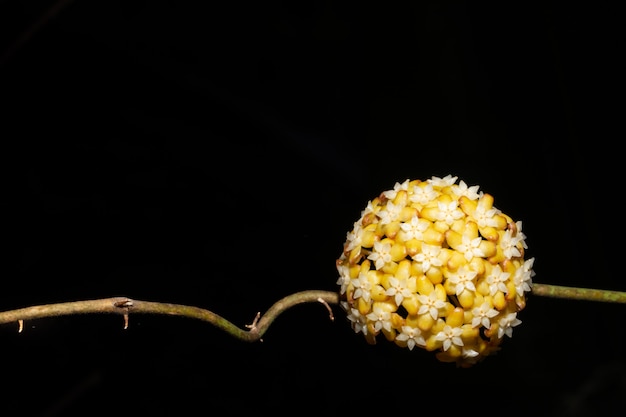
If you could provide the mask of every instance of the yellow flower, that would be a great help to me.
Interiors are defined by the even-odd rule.
[[[531,290],[534,258],[524,259],[526,244],[521,221],[516,222],[494,206],[494,198],[475,185],[470,187],[456,176],[449,175],[443,178],[433,177],[424,181],[407,179],[368,202],[346,237],[343,251],[337,261],[339,292],[342,306],[354,331],[363,334],[369,343],[376,343],[379,335],[401,347],[422,348],[434,352],[438,360],[468,367],[499,351],[504,336],[512,337],[513,328],[522,322],[516,316],[526,305],[525,295]]]

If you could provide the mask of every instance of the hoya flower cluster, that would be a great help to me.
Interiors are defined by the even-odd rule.
[[[381,333],[386,339],[411,350],[416,347],[435,352],[439,360],[467,367],[498,351],[503,338],[512,336],[513,328],[522,322],[516,315],[525,307],[525,295],[531,290],[534,258],[524,260],[524,252],[527,247],[521,221],[515,221],[495,207],[493,196],[465,183],[450,175],[443,178],[433,177],[425,181],[408,179],[369,202],[347,236],[343,251],[337,262],[341,302],[354,331],[363,334],[368,342],[374,344]]]

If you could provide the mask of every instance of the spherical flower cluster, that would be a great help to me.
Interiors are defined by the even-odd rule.
[[[363,334],[368,342],[374,344],[381,333],[386,339],[411,350],[417,347],[434,352],[439,360],[467,367],[498,351],[504,337],[512,337],[513,328],[522,322],[516,315],[526,306],[525,295],[531,290],[534,258],[524,259],[526,244],[521,221],[515,221],[493,206],[493,196],[465,183],[449,175],[443,178],[433,177],[425,181],[408,179],[369,202],[347,236],[343,251],[337,262],[341,302],[354,331]]]

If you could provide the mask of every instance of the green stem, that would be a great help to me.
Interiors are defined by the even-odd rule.
[[[535,295],[556,298],[581,300],[614,303],[626,303],[626,292],[615,291],[585,288],[571,287],[534,283],[532,286],[532,294]]]
[[[248,330],[242,329],[220,316],[208,310],[197,307],[184,305],[136,300],[125,297],[117,297],[102,299],[59,303],[35,306],[2,312],[0,312],[0,324],[18,322],[20,333],[23,328],[24,321],[57,316],[96,313],[110,313],[123,315],[125,324],[124,328],[128,327],[129,314],[159,314],[184,317],[200,320],[211,324],[238,339],[249,342],[260,340],[274,320],[284,311],[298,304],[313,302],[318,302],[325,305],[332,321],[333,315],[329,304],[338,304],[340,296],[335,292],[316,290],[309,290],[292,294],[283,298],[270,307],[262,317],[259,313],[251,324],[246,326]]]

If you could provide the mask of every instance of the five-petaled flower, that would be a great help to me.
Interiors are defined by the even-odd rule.
[[[472,313],[473,317],[471,323],[472,327],[477,327],[482,325],[484,328],[489,329],[491,326],[491,319],[498,315],[499,313],[496,309],[491,306],[486,300],[478,307],[472,308]]]
[[[373,322],[374,331],[379,332],[382,328],[389,332],[392,332],[391,325],[391,312],[384,310],[382,306],[378,305],[374,305],[371,313],[367,314],[366,318],[372,322]]]
[[[410,201],[416,203],[424,205],[435,199],[437,197],[437,193],[433,190],[433,185],[429,183],[422,183],[413,187],[413,193],[409,196]]]
[[[454,286],[456,295],[460,295],[464,290],[477,291],[473,282],[477,274],[477,272],[470,269],[469,267],[462,266],[455,272],[451,272],[449,278],[449,282]]]
[[[482,239],[480,236],[473,238],[468,235],[469,234],[464,233],[461,238],[462,240],[461,244],[455,248],[464,255],[465,259],[469,262],[475,257],[484,257],[486,256],[484,252],[481,248]]]
[[[422,314],[429,313],[432,318],[436,320],[439,316],[439,310],[446,306],[446,302],[438,298],[436,292],[432,291],[428,296],[421,294],[417,296],[420,303],[421,304],[418,310],[418,314]]]
[[[442,331],[441,331],[435,335],[435,340],[443,342],[443,350],[446,351],[453,345],[460,347],[464,345],[461,335],[464,331],[458,327],[452,327],[446,324]]]
[[[525,261],[522,267],[516,269],[513,278],[517,294],[523,294],[532,290],[532,277],[534,276],[534,272],[532,269],[532,265],[534,261],[534,257],[530,259]]]
[[[377,214],[380,218],[380,224],[382,225],[390,223],[396,219],[402,210],[402,206],[394,204],[391,200],[387,202],[385,209],[378,212]]]
[[[479,193],[479,187],[480,186],[476,185],[469,187],[467,185],[462,179],[458,185],[453,185],[452,188],[453,193],[459,197],[461,196],[465,196],[471,200],[476,200],[482,196],[482,193]]]
[[[346,241],[345,248],[349,251],[356,247],[360,246],[362,243],[362,237],[363,233],[361,223],[356,221],[353,226],[353,230],[347,233],[346,237]]]
[[[512,338],[512,328],[522,323],[517,317],[517,312],[513,312],[508,314],[499,320],[498,325],[499,325],[498,330],[498,337],[501,338],[505,335]]]
[[[396,339],[400,341],[406,342],[407,345],[410,351],[417,345],[421,346],[425,346],[426,342],[421,333],[421,330],[418,328],[410,326],[402,326],[402,332],[396,336]]]
[[[407,287],[407,279],[398,279],[394,277],[389,277],[389,288],[387,288],[385,294],[389,296],[393,297],[397,306],[401,305],[403,300],[412,296],[413,292]]]
[[[406,179],[403,183],[396,182],[392,190],[388,190],[383,192],[383,194],[387,199],[392,200],[396,197],[398,191],[404,190],[408,190],[409,180],[410,179]]]
[[[388,242],[382,243],[377,240],[374,244],[374,249],[368,257],[368,259],[373,260],[375,264],[376,269],[381,269],[386,263],[391,262],[392,258],[391,253],[391,244]]]
[[[428,180],[427,181],[431,183],[433,186],[437,186],[438,187],[443,188],[454,185],[456,181],[458,178],[457,176],[453,176],[449,174],[442,178],[441,177],[433,176]]]
[[[458,200],[453,200],[447,203],[443,202],[438,202],[438,208],[439,210],[436,215],[437,220],[444,222],[448,225],[452,225],[453,222],[463,217],[463,213],[458,207]]]
[[[349,268],[345,265],[341,264],[337,266],[337,268],[339,272],[339,277],[336,283],[338,285],[340,285],[340,293],[341,295],[345,294],[346,291],[350,282]]]
[[[416,214],[407,222],[405,222],[400,225],[405,240],[409,240],[414,239],[419,240],[423,240],[424,233],[432,223],[424,219],[420,219]]]
[[[347,304],[343,304],[343,308],[350,311],[348,318],[352,323],[353,330],[357,333],[361,332],[367,336],[367,317],[361,314],[358,309],[348,307]]]
[[[351,280],[350,283],[354,286],[353,298],[356,299],[360,297],[363,298],[364,301],[369,302],[370,298],[370,294],[371,284],[366,274],[362,272],[360,272],[357,278]]]
[[[504,293],[508,293],[508,289],[505,283],[509,280],[510,273],[503,271],[499,264],[493,267],[491,273],[487,277],[487,282],[489,286],[490,295],[495,295],[499,291]]]
[[[518,246],[522,240],[522,236],[518,234],[514,235],[512,230],[508,228],[501,237],[501,245],[503,253],[506,258],[521,257],[521,252]]]
[[[498,221],[493,217],[501,212],[497,209],[492,207],[487,200],[482,196],[478,201],[478,203],[474,212],[473,216],[479,227],[496,227],[498,224]]]
[[[433,266],[442,266],[443,264],[442,260],[438,258],[441,251],[441,247],[439,246],[431,245],[424,243],[422,245],[422,252],[415,254],[412,258],[416,261],[421,263],[423,271],[426,272]]]

